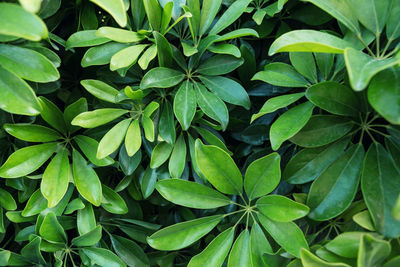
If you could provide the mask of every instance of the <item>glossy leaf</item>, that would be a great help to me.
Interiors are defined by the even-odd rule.
[[[228,259],[228,267],[240,266],[244,266],[248,267],[253,266],[252,261],[250,238],[250,236],[249,231],[246,229],[240,233],[233,245]]]
[[[186,145],[186,143],[183,135],[181,135],[177,140],[174,146],[170,157],[168,166],[169,172],[171,176],[177,178],[181,177],[185,167],[187,150]]]
[[[109,250],[103,248],[91,247],[86,247],[88,248],[83,248],[81,249],[85,254],[88,258],[89,257],[92,262],[100,266],[107,267],[105,266],[112,267],[126,267],[126,264],[116,255]]]
[[[127,111],[129,110],[110,108],[105,108],[103,109],[99,109],[92,111],[82,113],[77,116],[72,120],[71,124],[74,125],[80,126],[86,128],[93,128],[107,123],[129,112]]]
[[[204,62],[197,68],[197,72],[198,72],[203,75],[207,75],[214,76],[226,74],[231,72],[243,64],[243,59],[239,59],[235,57],[227,55],[217,55],[210,58]]]
[[[4,124],[3,127],[6,132],[11,135],[21,140],[32,142],[50,142],[55,141],[61,138],[61,136],[59,133],[52,129],[44,126],[31,124],[24,124]]]
[[[269,218],[269,219],[280,222],[290,222],[305,216],[309,213],[309,209],[307,206],[280,195],[268,195],[270,196],[265,196],[261,198],[256,202],[257,208],[261,213]]]
[[[128,156],[132,156],[140,149],[142,142],[141,132],[140,128],[139,121],[138,119],[132,121],[128,128],[126,132],[125,141],[125,145]]]
[[[121,43],[133,43],[138,42],[144,39],[145,37],[146,36],[136,33],[138,32],[128,31],[128,30],[111,27],[103,26],[105,27],[100,27],[96,32],[96,36],[98,36],[109,39],[110,40]]]
[[[123,0],[89,0],[99,6],[110,14],[121,27],[125,27],[127,23],[127,17]]]
[[[158,67],[152,69],[146,73],[141,81],[140,85],[141,89],[156,88],[168,88],[178,84],[184,79],[185,75],[181,72],[171,69],[163,67]]]
[[[116,235],[110,235],[110,239],[113,247],[118,256],[128,265],[131,266],[145,267],[150,265],[149,260],[147,256],[141,247],[133,241],[123,237]]]
[[[265,82],[274,85],[286,87],[305,87],[308,85],[308,81],[301,75],[291,66],[287,64],[283,63],[279,63],[275,62],[277,63],[272,63],[265,66],[264,70],[255,74],[252,80],[260,80]]]
[[[124,214],[128,212],[128,208],[125,202],[121,196],[113,190],[103,184],[102,187],[103,200],[102,201],[102,207],[109,212],[115,214]]]
[[[116,98],[119,92],[119,91],[114,88],[111,86],[101,81],[97,80],[82,80],[80,83],[87,91],[96,97],[107,102],[114,103],[116,103]]]
[[[174,114],[184,130],[188,129],[195,115],[197,105],[196,100],[196,93],[193,87],[193,84],[188,81],[184,81],[175,95],[173,105]]]
[[[118,123],[109,130],[100,141],[99,144],[96,157],[99,159],[102,159],[109,155],[118,149],[118,148],[124,140],[126,133],[131,122],[131,119],[125,119]]]

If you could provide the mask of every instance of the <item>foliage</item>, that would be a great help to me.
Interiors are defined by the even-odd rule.
[[[386,266],[400,266],[400,5],[399,0],[112,0],[69,1],[53,0],[0,1],[0,240],[0,266],[244,266]]]

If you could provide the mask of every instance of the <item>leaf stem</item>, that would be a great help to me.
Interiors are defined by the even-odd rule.
[[[361,35],[362,34],[358,34],[357,37],[361,42],[363,45],[367,50],[369,54],[373,57],[375,57],[374,53],[372,51],[365,42]]]
[[[246,214],[247,213],[244,213],[235,224],[233,227],[233,228],[237,228],[236,227],[240,222]]]
[[[239,210],[225,214],[224,217],[227,217],[237,213],[245,211],[245,209],[240,209],[242,210]]]

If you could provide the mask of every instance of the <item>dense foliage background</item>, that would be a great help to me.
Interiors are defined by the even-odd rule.
[[[0,2],[0,228],[0,266],[188,266],[192,267],[303,266],[400,266],[400,126],[400,0],[75,0],[21,0]]]

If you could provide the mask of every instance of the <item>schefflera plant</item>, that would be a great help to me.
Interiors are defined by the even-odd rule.
[[[45,199],[49,208],[56,207],[66,194],[71,180],[80,194],[84,198],[95,206],[100,206],[104,197],[118,195],[113,190],[101,184],[100,179],[92,166],[106,166],[114,163],[114,160],[108,157],[101,159],[96,159],[96,150],[99,143],[94,139],[78,132],[82,128],[71,125],[72,119],[78,114],[87,110],[87,102],[83,97],[65,108],[65,112],[61,112],[54,103],[43,97],[38,97],[42,110],[40,116],[50,127],[39,124],[5,124],[4,128],[7,133],[21,140],[31,143],[41,143],[21,148],[14,152],[0,168],[0,177],[9,179],[23,177],[41,179],[41,187],[31,197],[22,213],[23,216],[30,216],[38,214],[42,211],[35,209],[31,212],[29,203],[37,203]],[[28,176],[40,168],[55,154],[42,174]],[[89,165],[84,156],[94,165]]]
[[[265,266],[264,254],[274,254],[263,229],[267,231],[278,244],[290,254],[296,257],[300,257],[301,248],[308,249],[308,245],[302,231],[293,221],[308,215],[309,207],[280,195],[269,195],[279,184],[281,175],[280,166],[280,155],[275,152],[256,160],[250,164],[245,173],[244,180],[240,171],[231,157],[223,150],[218,147],[210,145],[204,145],[198,138],[195,143],[195,149],[197,165],[204,176],[213,187],[181,179],[165,179],[157,182],[156,189],[163,197],[174,204],[197,209],[214,209],[231,206],[230,212],[224,213],[225,209],[219,209],[216,215],[208,216],[176,224],[157,231],[147,239],[149,245],[156,249],[165,251],[178,250],[190,246],[213,230],[219,223],[223,222],[225,230],[212,240],[204,250],[190,260],[188,266],[222,266],[228,253],[228,266]],[[233,201],[237,197],[240,203]],[[235,241],[235,233],[239,234]]]

